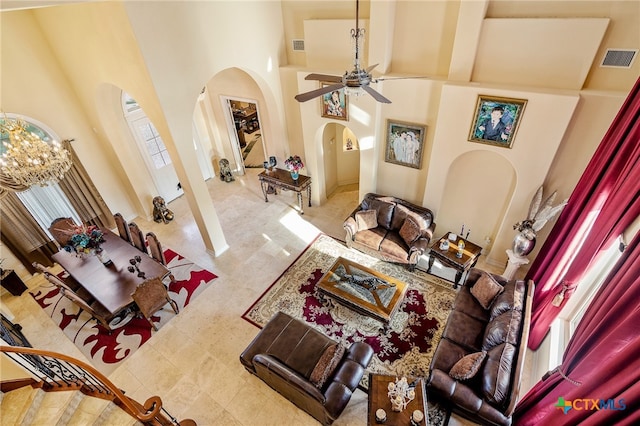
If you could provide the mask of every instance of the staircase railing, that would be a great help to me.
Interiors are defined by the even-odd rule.
[[[191,420],[184,420],[180,422],[168,414],[162,406],[161,397],[153,396],[146,400],[143,405],[128,397],[106,377],[93,367],[81,361],[63,354],[26,347],[14,346],[0,346],[0,352],[4,353],[29,372],[38,381],[38,385],[47,391],[64,390],[76,390],[93,397],[111,400],[132,416],[145,424],[156,425],[164,425],[171,424],[184,426],[196,424]],[[168,420],[160,411],[168,415]]]

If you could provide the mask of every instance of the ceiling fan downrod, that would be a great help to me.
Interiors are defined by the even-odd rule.
[[[354,49],[355,53],[354,58],[354,69],[353,73],[357,74],[361,71],[360,64],[360,50],[362,47],[362,40],[364,39],[365,29],[363,28],[359,28],[359,0],[356,0],[356,24],[355,29],[351,29],[351,36],[354,43]]]

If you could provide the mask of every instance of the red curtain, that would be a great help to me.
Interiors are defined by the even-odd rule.
[[[529,347],[536,350],[548,332],[550,326],[588,268],[640,214],[640,82],[639,78],[603,139],[569,199],[567,204],[527,274],[527,279],[531,279],[537,284],[534,296]],[[558,306],[552,305],[552,299],[563,291],[564,301]]]
[[[561,366],[535,385],[517,405],[514,415],[514,424],[520,425],[640,425],[640,334],[637,329],[640,321],[640,231],[628,247],[603,284],[586,311],[566,349]],[[605,400],[610,408],[596,409],[592,400]],[[573,407],[565,413],[560,406],[559,398],[563,398],[566,404],[570,402]]]

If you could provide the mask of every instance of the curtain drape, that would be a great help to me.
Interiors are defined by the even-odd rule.
[[[529,347],[536,350],[548,332],[550,325],[573,292],[577,284],[590,265],[597,260],[598,255],[608,247],[640,214],[640,78],[632,90],[599,146],[570,197],[568,203],[528,272],[527,279],[532,279],[536,284],[533,307]],[[564,302],[557,307],[552,304],[554,297],[560,293],[564,294]]]
[[[31,273],[35,272],[31,262],[38,262],[48,266],[54,264],[50,256],[58,251],[57,246],[43,230],[13,191],[4,192],[0,205],[0,211],[2,215],[2,226],[0,234],[3,242]],[[112,214],[101,197],[73,149],[69,141],[63,141],[63,146],[68,149],[71,154],[73,165],[59,184],[83,222],[103,227],[114,228],[115,224]]]
[[[9,192],[2,200],[0,204],[0,211],[2,215],[2,226],[0,234],[2,241],[31,273],[36,271],[31,262],[37,262],[47,266],[52,266],[51,255],[59,251],[56,245],[50,238],[41,228],[30,213],[24,206],[14,192]]]
[[[639,231],[608,276],[586,311],[567,347],[561,365],[536,384],[518,404],[514,414],[514,423],[520,426],[549,424],[558,425],[635,425],[640,424],[640,336],[637,329],[640,322],[640,233]],[[608,408],[595,409],[592,400],[604,400]],[[560,406],[568,403],[574,406],[565,413]],[[564,404],[558,399],[563,398]]]
[[[72,160],[72,166],[63,179],[59,182],[60,188],[64,191],[83,223],[93,224],[100,227],[115,228],[115,223],[113,215],[100,195],[79,159],[70,142],[71,141],[65,140],[62,145],[69,150]]]

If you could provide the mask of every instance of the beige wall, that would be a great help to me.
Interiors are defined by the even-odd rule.
[[[480,244],[485,236],[492,237],[491,257],[498,263],[513,235],[512,224],[521,219],[532,194],[542,182],[548,191],[558,189],[560,199],[568,196],[639,73],[640,60],[630,70],[604,69],[596,65],[606,47],[639,48],[640,3],[634,1],[544,2],[483,1],[463,2],[362,1],[360,17],[369,22],[367,56],[380,64],[375,70],[392,76],[427,75],[430,79],[396,80],[371,84],[394,103],[382,106],[368,96],[351,100],[348,123],[321,118],[316,100],[300,104],[293,99],[294,94],[317,88],[317,82],[303,80],[310,71],[341,75],[351,64],[320,64],[318,69],[307,68],[312,52],[294,53],[291,49],[291,38],[324,37],[323,43],[348,48],[349,34],[305,34],[304,20],[349,20],[354,18],[354,1],[311,1],[93,2],[22,11],[2,12],[2,110],[28,115],[52,127],[62,138],[73,137],[78,154],[110,208],[126,215],[149,215],[154,188],[149,173],[138,166],[142,163],[120,114],[119,90],[125,90],[141,104],[165,140],[203,237],[205,250],[220,251],[227,243],[202,179],[191,142],[194,113],[208,139],[209,156],[228,155],[227,127],[216,111],[221,93],[259,100],[268,154],[277,156],[280,164],[288,154],[300,154],[306,162],[305,173],[313,176],[313,204],[323,203],[326,192],[323,139],[326,124],[345,125],[359,141],[359,195],[369,192],[389,193],[425,205],[437,212],[438,232],[459,227],[463,218],[472,228],[472,239]],[[604,18],[611,19],[592,58],[582,51],[569,53],[593,64],[581,89],[568,91],[548,87],[544,83],[554,72],[525,76],[517,85],[471,81],[477,54],[487,47],[478,44],[487,18],[506,21],[529,18]],[[477,95],[482,94],[522,97],[530,100],[513,149],[493,148],[467,142],[466,137]],[[497,213],[476,208],[467,220],[452,209],[458,204],[444,195],[465,186],[458,176],[460,167],[474,169],[471,173],[486,182],[497,178],[487,175],[495,167],[509,173],[500,157],[506,159],[515,169],[515,184],[502,188],[501,200],[511,198]],[[417,123],[427,126],[421,169],[414,169],[383,162],[387,119]],[[548,44],[550,55],[568,55],[562,40],[573,35],[567,34]],[[197,100],[203,86],[215,87],[206,103]],[[524,44],[536,41],[535,34],[521,39]],[[483,157],[466,156],[468,152],[480,150]],[[526,155],[535,167],[521,161]]]

